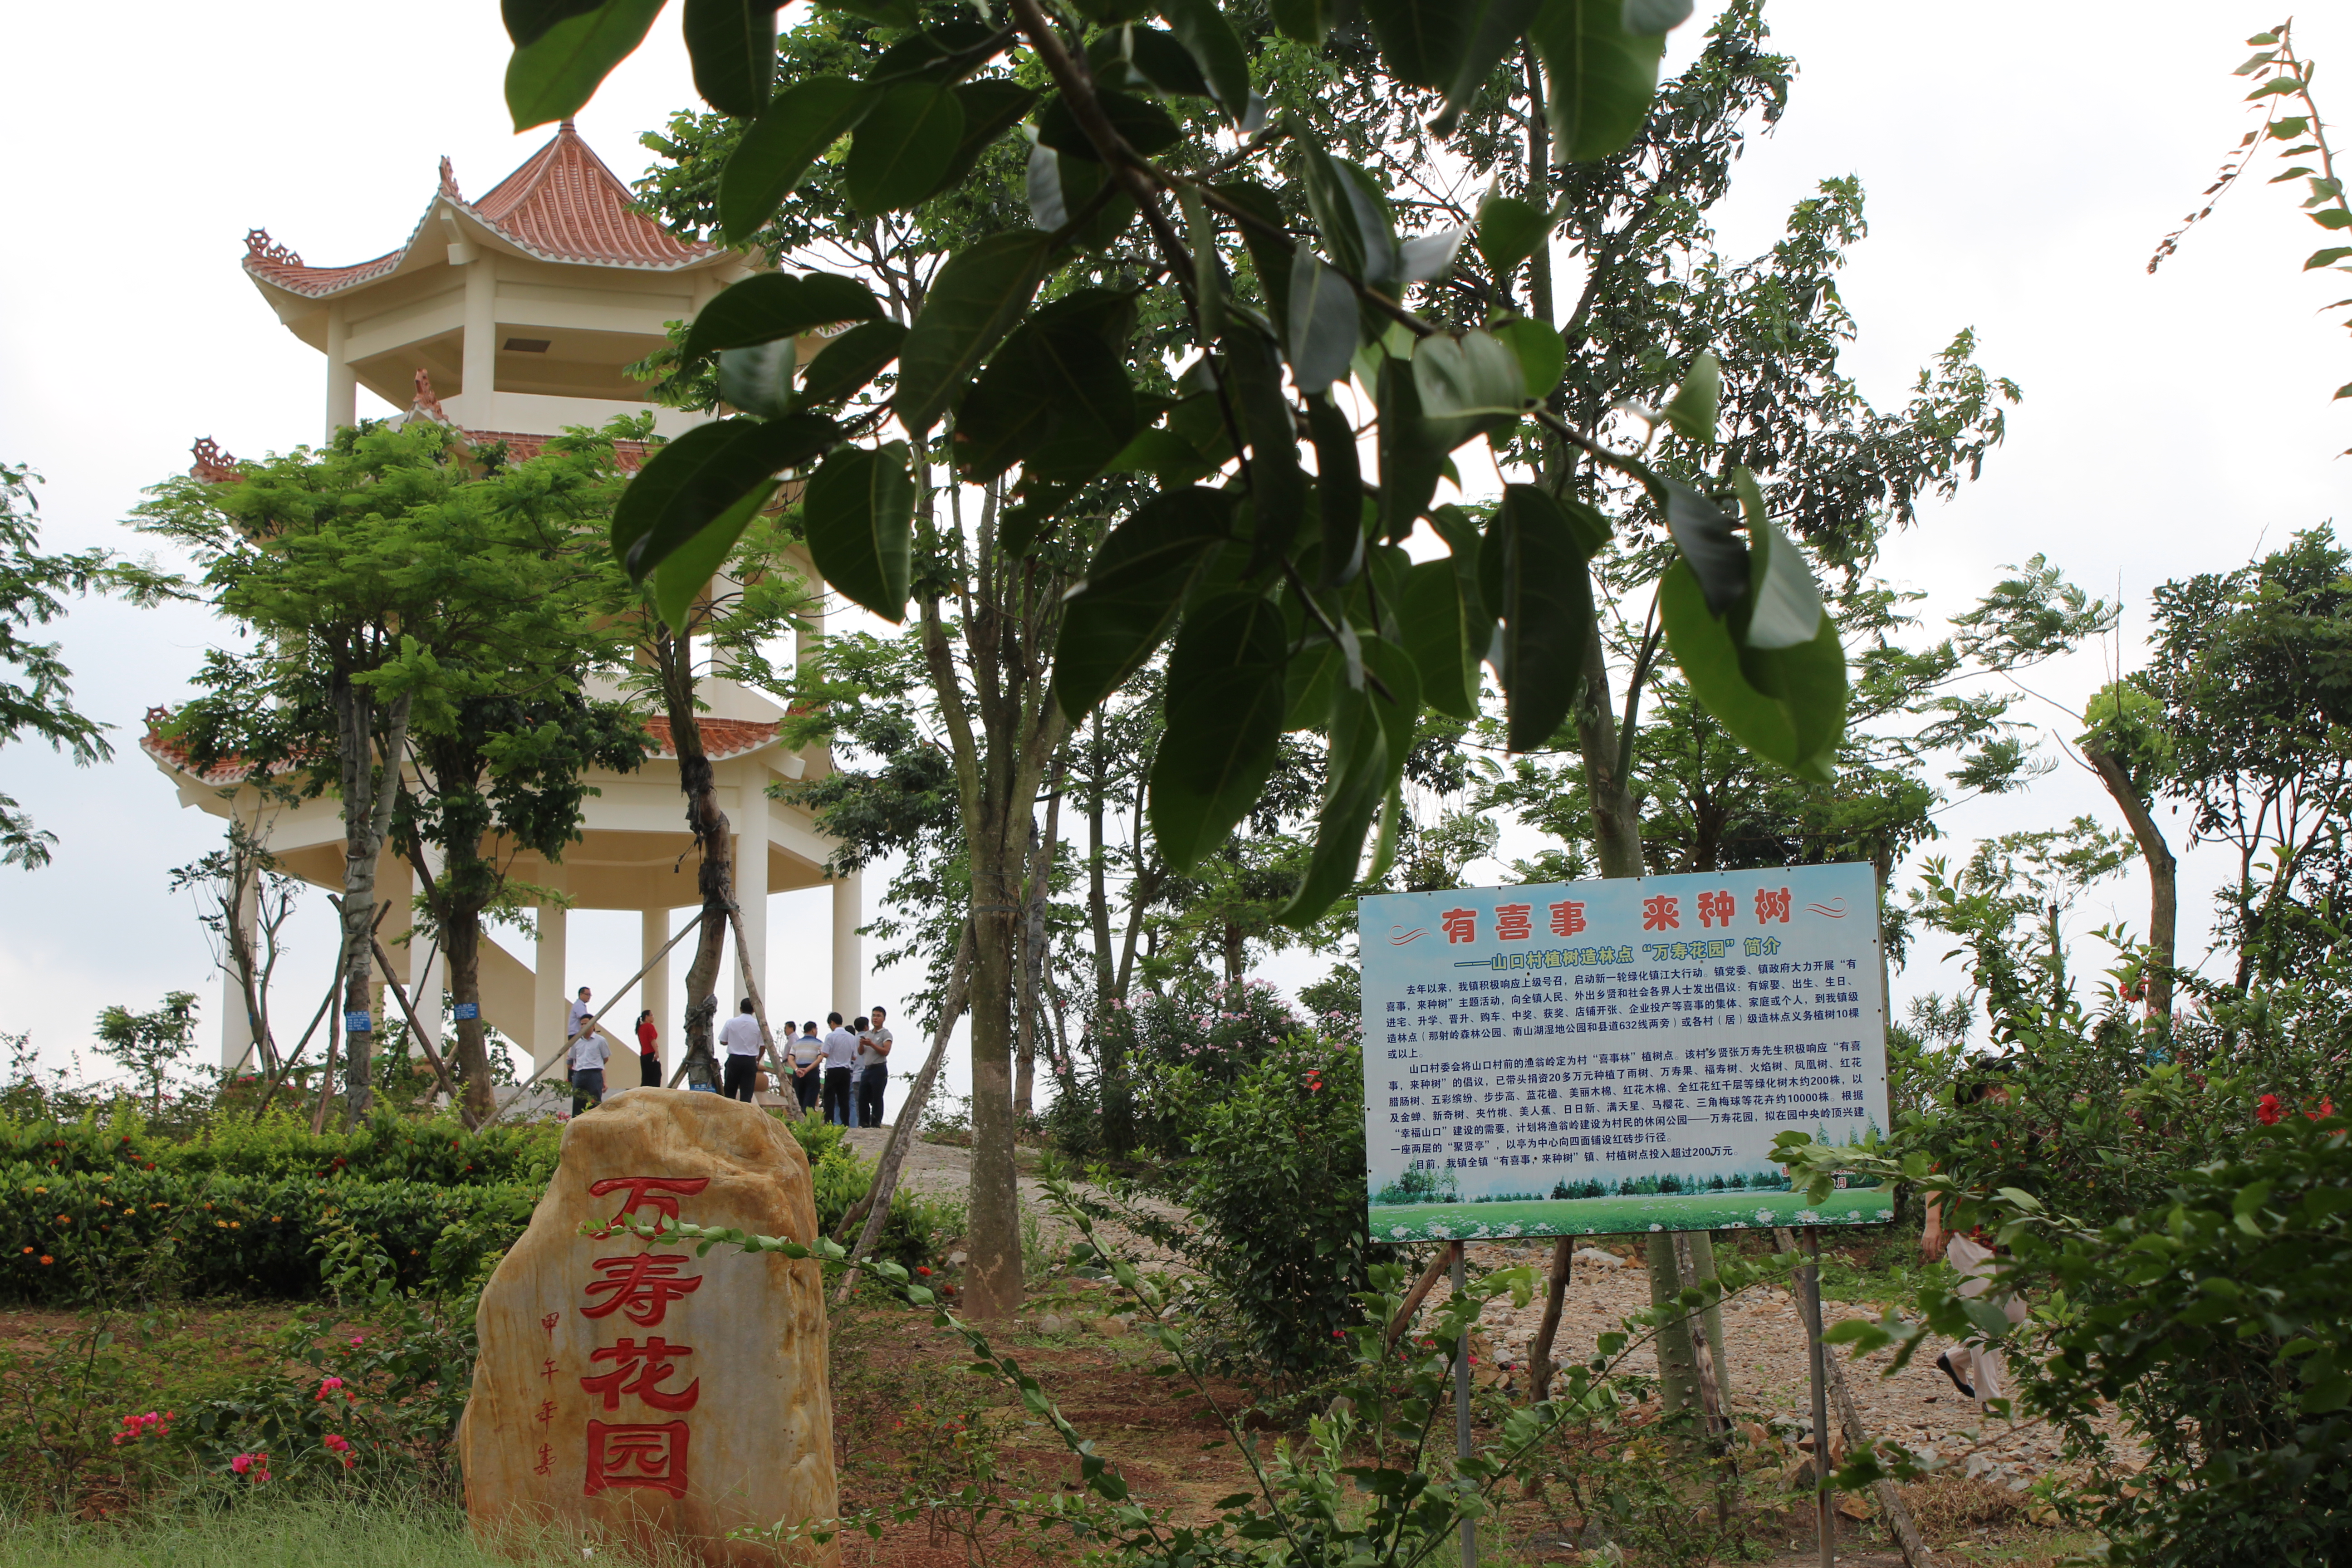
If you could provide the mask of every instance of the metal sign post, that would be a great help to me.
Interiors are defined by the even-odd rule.
[[[1465,1328],[1457,1344],[1454,1361],[1455,1384],[1455,1417],[1457,1458],[1466,1460],[1472,1454],[1471,1413],[1470,1331]],[[1459,1522],[1462,1568],[1477,1568],[1476,1521],[1465,1516]],[[1466,1289],[1465,1244],[1456,1240],[1451,1247],[1451,1284],[1457,1297]]]
[[[1816,1495],[1817,1533],[1821,1568],[1833,1568],[1835,1537],[1832,1491],[1829,1474],[1831,1445],[1829,1434],[1827,1381],[1819,1269],[1820,1243],[1818,1227],[1805,1226],[1800,1234],[1806,1260],[1799,1269],[1805,1327],[1808,1338],[1813,1439],[1813,1467]]]

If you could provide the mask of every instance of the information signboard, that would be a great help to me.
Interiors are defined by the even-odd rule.
[[[1370,1234],[1379,1241],[1872,1223],[1893,1218],[1891,1194],[1842,1188],[1816,1210],[1769,1156],[1775,1135],[1791,1127],[1841,1143],[1888,1127],[1884,983],[1874,875],[1866,864],[1370,896],[1360,900]]]

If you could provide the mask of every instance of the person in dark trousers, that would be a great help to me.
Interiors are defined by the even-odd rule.
[[[857,1124],[864,1127],[878,1127],[883,1124],[884,1096],[888,1076],[887,1061],[894,1037],[885,1026],[886,1009],[877,1005],[870,1010],[870,1024],[862,1036],[857,1062]]]
[[[805,1114],[818,1106],[822,1086],[821,1068],[824,1048],[814,1020],[804,1022],[801,1035],[791,1043],[791,1062],[793,1069],[793,1086],[800,1113]]]
[[[663,1082],[662,1065],[656,1047],[658,1034],[651,1009],[642,1010],[635,1023],[635,1034],[641,1056],[641,1087],[661,1087]]]
[[[739,1013],[720,1027],[719,1039],[726,1053],[722,1091],[728,1097],[749,1104],[753,1101],[759,1058],[761,1047],[761,1033],[751,1001],[747,998],[740,1001]]]
[[[836,1012],[828,1015],[827,1021],[830,1030],[824,1042],[825,1059],[824,1091],[824,1112],[827,1122],[846,1127],[855,1127],[854,1066],[858,1047],[858,1036],[843,1026],[843,1016]]]
[[[570,1049],[568,1066],[573,1094],[573,1116],[601,1104],[606,1091],[604,1064],[608,1058],[608,1048],[602,1032],[591,1025],[574,1034]]]

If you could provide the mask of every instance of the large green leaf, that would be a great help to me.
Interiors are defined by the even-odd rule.
[[[908,331],[903,323],[884,320],[862,322],[826,342],[811,359],[802,377],[800,402],[811,407],[839,404],[858,391],[896,359]]]
[[[1479,634],[1473,607],[1465,605],[1460,576],[1451,558],[1437,558],[1415,563],[1408,572],[1399,619],[1403,639],[1420,674],[1423,695],[1430,706],[1451,716],[1472,721],[1478,718],[1479,666],[1487,650],[1487,637]]]
[[[1527,34],[1541,58],[1546,75],[1555,159],[1563,164],[1602,158],[1623,148],[1642,128],[1654,98],[1664,42],[1662,36],[1629,32],[1624,26],[1622,0],[1546,0]]]
[[[950,89],[963,110],[963,132],[945,174],[930,195],[961,185],[970,175],[982,155],[1029,113],[1040,95],[1006,79],[985,79],[960,83]]]
[[[1166,151],[1181,140],[1181,133],[1168,111],[1158,103],[1108,88],[1096,89],[1096,100],[1113,128],[1135,152],[1149,156]],[[1036,121],[1039,142],[1069,156],[1098,163],[1101,157],[1058,92],[1045,103]]]
[[[1277,760],[1283,717],[1287,641],[1280,610],[1262,594],[1229,592],[1185,614],[1171,655],[1167,679],[1166,731],[1151,769],[1150,808],[1154,833],[1162,855],[1181,872],[1222,843],[1254,806]]]
[[[1145,86],[1173,96],[1211,97],[1211,89],[1195,57],[1171,33],[1147,26],[1132,24],[1103,30],[1087,45],[1087,57],[1099,84],[1129,90]]]
[[[597,9],[604,0],[501,0],[501,19],[512,44],[519,47],[529,45],[560,21]]]
[[[1421,704],[1418,677],[1410,656],[1395,644],[1370,638],[1361,645],[1366,680],[1360,688],[1342,681],[1333,683],[1325,795],[1318,817],[1316,838],[1306,876],[1277,920],[1296,929],[1308,926],[1356,883],[1366,838],[1378,811],[1400,778]]]
[[[1271,11],[1276,28],[1285,37],[1317,47],[1320,46],[1332,23],[1337,0],[1271,0]]]
[[[875,450],[845,446],[834,451],[810,479],[803,506],[812,562],[827,584],[879,616],[895,623],[904,620],[910,574],[912,518],[915,494],[906,442],[893,442]]]
[[[530,43],[518,47],[509,60],[504,81],[505,97],[516,132],[573,117],[592,97],[605,76],[641,44],[665,0],[606,0],[591,10],[575,11],[545,26]]]
[[[1475,215],[1475,244],[1496,279],[1505,280],[1544,244],[1550,226],[1548,213],[1533,205],[1514,197],[1494,196],[1482,203]]]
[[[719,383],[721,401],[735,409],[764,417],[778,417],[791,411],[799,340],[787,337],[773,342],[722,351],[719,359]]]
[[[1287,340],[1294,383],[1309,398],[1321,395],[1332,382],[1346,377],[1358,342],[1359,309],[1355,289],[1335,269],[1323,264],[1303,241],[1291,265],[1287,320]]]
[[[1381,535],[1393,542],[1405,539],[1430,501],[1450,450],[1423,416],[1411,360],[1391,355],[1381,358],[1377,374],[1377,443],[1381,478],[1378,495],[1379,521]]]
[[[1328,250],[1341,270],[1375,289],[1394,295],[1399,292],[1402,259],[1391,216],[1376,181],[1358,165],[1328,155],[1311,137],[1302,136],[1298,143],[1308,207]]]
[[[1559,332],[1545,322],[1532,318],[1515,318],[1494,325],[1492,334],[1511,349],[1520,363],[1524,393],[1530,401],[1542,401],[1559,384],[1566,364],[1566,344]]]
[[[1246,50],[1215,0],[1160,0],[1159,10],[1196,63],[1214,100],[1229,119],[1238,121],[1247,113],[1253,91]]]
[[[721,170],[718,204],[721,237],[730,244],[745,244],[764,225],[814,162],[854,128],[882,96],[862,84],[839,76],[813,76],[803,79],[774,97],[745,132]]]
[[[1690,565],[1713,613],[1723,614],[1749,591],[1751,565],[1748,552],[1733,531],[1733,520],[1704,494],[1681,480],[1664,479],[1668,531],[1683,560]]]
[[[1478,0],[1464,7],[1467,25],[1466,41],[1446,89],[1445,102],[1438,114],[1432,119],[1430,129],[1441,135],[1451,135],[1461,116],[1505,58],[1517,57],[1528,25],[1543,0]]]
[[[1527,404],[1526,377],[1517,353],[1487,331],[1473,329],[1457,338],[1439,333],[1417,342],[1411,363],[1423,416],[1448,452],[1476,433],[1516,422]]]
[[[967,378],[1024,312],[1038,286],[1045,261],[1047,237],[1032,230],[1014,230],[981,239],[957,252],[940,272],[899,353],[899,379],[892,405],[905,429],[919,436],[928,431],[950,404],[961,395]]]
[[[1710,611],[1706,595],[1685,562],[1676,562],[1660,583],[1660,617],[1675,662],[1701,703],[1747,750],[1815,782],[1827,783],[1833,779],[1837,740],[1842,731],[1846,694],[1844,665],[1833,622],[1825,616],[1812,641],[1795,648],[1742,653],[1727,619]]]
[[[1084,289],[1050,304],[1013,331],[964,398],[955,427],[957,466],[972,479],[990,479],[1022,462],[1029,477],[1051,482],[1073,482],[1093,477],[1135,437],[1138,422],[1133,392],[1122,359],[1137,314],[1132,294]]]
[[[950,89],[935,82],[917,80],[894,85],[856,127],[845,167],[845,188],[854,206],[863,215],[873,216],[912,206],[929,195],[946,178],[965,134],[963,105]]]
[[[1365,504],[1356,433],[1347,414],[1326,394],[1308,397],[1310,434],[1317,458],[1318,510],[1322,533],[1322,584],[1328,587],[1352,583],[1362,565],[1366,542],[1364,525]]]
[[[866,286],[850,279],[829,274],[766,272],[743,279],[718,294],[698,312],[680,352],[682,359],[691,361],[719,351],[793,337],[825,325],[880,319],[882,309]]]
[[[1253,573],[1286,555],[1298,530],[1307,503],[1307,481],[1299,460],[1296,421],[1282,385],[1281,365],[1272,348],[1254,327],[1237,321],[1223,339],[1227,393],[1238,414],[1250,447],[1248,470],[1254,542],[1248,569]]]
[[[1082,718],[1147,660],[1171,625],[1195,579],[1232,535],[1234,499],[1223,491],[1192,487],[1161,492],[1110,531],[1082,581],[1068,592],[1055,660],[1054,698],[1072,721]]]
[[[703,594],[753,518],[770,502],[779,484],[772,479],[755,487],[717,519],[663,559],[653,573],[656,610],[666,624],[681,634],[689,626],[694,603]]]
[[[1378,37],[1383,58],[1395,78],[1412,86],[1434,89],[1449,88],[1457,73],[1480,7],[1459,0],[1363,0],[1362,7]]]
[[[1286,226],[1281,204],[1272,192],[1255,183],[1235,180],[1214,187],[1218,195],[1257,218],[1261,224],[1240,224],[1240,236],[1260,281],[1260,291],[1279,330],[1287,335],[1291,268],[1294,257],[1294,243],[1278,236]]]
[[[1695,358],[1688,373],[1663,412],[1666,421],[1684,439],[1710,446],[1715,440],[1720,389],[1720,368],[1713,353],[1703,350]]]
[[[1594,621],[1588,562],[1567,515],[1551,495],[1530,485],[1506,486],[1481,552],[1484,599],[1500,621],[1498,678],[1506,694],[1507,748],[1519,753],[1545,748],[1572,710]]]
[[[716,110],[743,119],[758,115],[768,104],[774,77],[776,54],[775,0],[685,0],[683,30],[697,89]]]
[[[664,559],[735,506],[740,499],[778,472],[804,464],[838,443],[843,433],[833,421],[807,413],[775,420],[726,419],[697,426],[659,448],[625,489],[615,508],[609,535],[616,556],[633,578],[642,581]]]

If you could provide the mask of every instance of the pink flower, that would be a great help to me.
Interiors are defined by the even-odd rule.
[[[2265,1093],[2258,1101],[2256,1110],[2257,1121],[2265,1125],[2273,1125],[2281,1120],[2282,1114],[2281,1101],[2276,1095]]]
[[[322,1440],[325,1447],[339,1454],[348,1453],[352,1448],[349,1440],[339,1435],[331,1433],[325,1436]]]
[[[246,1476],[255,1484],[267,1483],[271,1478],[267,1468],[269,1456],[264,1452],[239,1453],[230,1460],[231,1470],[241,1476]]]

